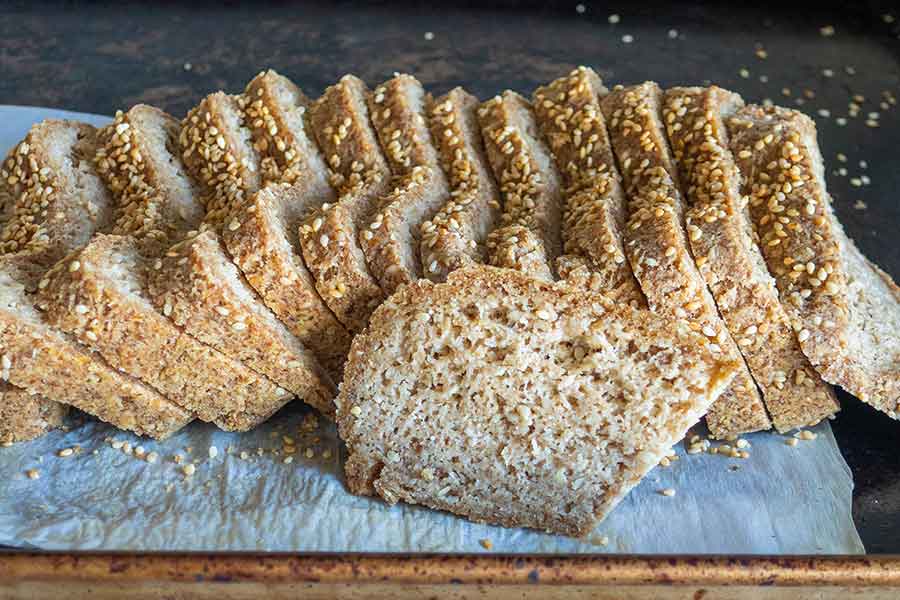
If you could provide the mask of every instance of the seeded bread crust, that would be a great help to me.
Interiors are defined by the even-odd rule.
[[[445,281],[449,273],[464,266],[484,263],[486,256],[485,239],[499,219],[501,210],[498,189],[490,168],[477,119],[478,99],[461,88],[455,88],[431,104],[430,123],[432,138],[438,150],[442,167],[448,178],[451,190],[449,199],[435,216],[422,224],[420,253],[426,277],[437,282]]]
[[[333,413],[332,402],[334,383],[313,356],[257,298],[228,257],[215,233],[207,230],[172,247],[150,270],[148,285],[150,295],[156,307],[191,335],[271,379],[327,415]],[[254,406],[246,406],[248,411],[261,416],[269,417],[291,398],[286,394],[277,398],[259,398]]]
[[[562,230],[564,253],[555,263],[560,276],[579,286],[602,292],[612,299],[628,303],[636,307],[646,307],[646,300],[625,256],[622,231],[626,221],[626,201],[612,151],[599,101],[607,92],[598,75],[591,69],[583,66],[535,91],[533,103],[538,125],[547,141],[565,185]]]
[[[50,400],[40,395],[32,395],[27,391],[4,382],[0,382],[0,443],[7,444],[28,441],[39,437],[50,431],[63,425],[68,411],[68,406]]]
[[[74,337],[85,346],[97,352],[114,367],[144,381],[202,420],[215,422],[227,430],[244,430],[256,424],[258,416],[244,411],[246,406],[254,406],[261,397],[284,398],[285,394],[275,383],[258,375],[240,363],[201,343],[181,330],[154,308],[147,294],[147,273],[154,261],[141,256],[137,241],[127,237],[99,234],[83,249],[74,253],[53,267],[40,281],[38,301],[47,322]]]
[[[562,213],[562,184],[549,150],[541,139],[530,102],[510,90],[486,102],[477,110],[487,154],[499,186],[503,203],[501,225],[488,236],[487,247],[491,264],[517,269],[536,267],[532,273],[544,277],[547,272],[553,274],[554,263],[562,251],[561,229]],[[543,253],[544,266],[537,260],[510,263],[510,257],[523,256],[537,258],[536,253]],[[511,226],[520,226],[531,231],[533,235],[523,236],[520,228]],[[523,249],[510,252],[510,247],[523,243]]]
[[[180,239],[200,226],[205,212],[197,200],[199,193],[178,159],[177,142],[181,127],[179,121],[159,109],[145,105],[137,105],[126,112],[118,111],[113,123],[101,129],[99,135],[101,145],[94,158],[97,170],[114,199],[117,214],[111,233],[131,236],[160,249]]]
[[[191,421],[193,416],[144,383],[112,368],[95,353],[88,351],[70,337],[47,324],[35,305],[35,296],[40,272],[26,255],[0,256],[0,378],[32,394],[38,394],[71,405],[119,428],[158,439],[164,439]]]
[[[431,101],[418,81],[412,76],[400,74],[377,87],[369,97],[370,115],[381,145],[394,176],[391,191],[378,200],[379,209],[359,238],[369,266],[385,293],[390,294],[401,285],[412,282],[424,275],[419,252],[422,224],[435,215],[448,198],[449,191],[447,179],[441,167],[437,151],[431,137],[426,116]]]
[[[361,228],[365,240],[375,236],[367,226],[376,211],[376,199],[387,192],[390,182],[390,172],[369,119],[369,111],[366,103],[369,92],[362,80],[347,74],[336,84],[328,88],[309,110],[310,124],[319,146],[329,162],[330,169],[329,180],[339,196],[335,202],[325,204],[313,211],[300,227],[300,241],[306,263],[315,278],[317,289],[337,317],[351,333],[357,333],[365,328],[371,313],[385,298],[376,278],[369,271],[359,237]]]
[[[93,167],[93,159],[99,143],[97,130],[89,125],[72,121],[46,120],[33,126],[24,139],[10,153],[0,169],[0,205],[4,212],[0,234],[0,253],[28,252],[34,260],[49,266],[73,250],[85,245],[95,231],[110,228],[112,217],[112,201]]]
[[[719,316],[713,299],[691,256],[683,224],[683,208],[678,187],[673,178],[677,176],[672,158],[661,121],[661,91],[654,82],[646,83],[613,91],[600,102],[607,121],[614,151],[624,179],[628,197],[628,215],[625,248],[634,273],[648,301],[651,310],[660,315],[688,320],[695,331],[702,332],[712,346],[729,359],[740,362],[741,368],[729,390],[720,396],[707,415],[707,423],[713,436],[720,439],[729,439],[744,433],[770,428],[770,422],[755,384],[737,346]]]
[[[454,271],[443,285],[423,280],[403,288],[374,312],[368,330],[355,338],[338,402],[338,429],[349,450],[345,470],[350,491],[360,494],[376,493],[391,504],[401,500],[453,512],[482,523],[531,527],[565,535],[586,536],[695,423],[733,377],[738,365],[712,352],[686,324],[614,304],[605,297],[560,283],[556,285],[505,269],[477,266]]]
[[[233,211],[243,207],[248,197],[260,189],[263,183],[259,155],[252,143],[249,130],[242,127],[243,109],[248,101],[242,96],[227,95],[223,92],[217,92],[204,98],[199,105],[191,110],[183,121],[179,139],[182,160],[187,169],[201,186],[207,224],[216,228],[227,222]]]
[[[732,148],[745,179],[744,193],[748,196],[750,212],[759,235],[759,245],[779,289],[780,297],[803,351],[824,380],[841,386],[851,393],[894,418],[900,417],[900,309],[894,284],[882,271],[873,269],[843,231],[834,214],[824,180],[824,170],[813,121],[799,112],[778,107],[766,108],[750,105],[737,112],[728,122]]]
[[[744,103],[738,95],[714,86],[709,88],[672,88],[665,93],[664,115],[668,134],[689,205],[686,215],[687,230],[692,252],[722,316],[763,395],[764,401],[776,429],[781,432],[816,423],[838,411],[839,405],[832,388],[822,380],[804,355],[779,300],[777,290],[754,239],[751,221],[741,195],[741,176],[730,150],[723,120],[742,107]]]

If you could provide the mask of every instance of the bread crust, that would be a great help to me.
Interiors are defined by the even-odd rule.
[[[809,117],[790,109],[749,105],[736,113],[728,122],[732,148],[745,179],[744,193],[748,196],[750,212],[759,235],[759,245],[777,285],[781,301],[795,331],[802,350],[824,380],[841,387],[894,418],[900,417],[900,305],[894,284],[882,271],[873,269],[844,232],[834,214],[824,180],[824,168],[816,137],[815,125]]]
[[[661,90],[654,82],[647,83],[616,90],[601,101],[616,157],[625,182],[628,198],[628,219],[626,229],[626,251],[634,273],[653,311],[661,315],[687,319],[695,331],[703,332],[709,342],[726,356],[741,363],[742,367],[729,390],[720,396],[707,415],[707,423],[714,438],[726,439],[771,426],[759,393],[734,341],[719,316],[713,299],[691,256],[683,223],[684,210],[676,181],[677,173],[661,122],[660,105]]]
[[[337,199],[313,211],[301,225],[299,234],[305,260],[316,281],[316,288],[345,327],[354,334],[364,329],[370,314],[385,297],[375,277],[370,273],[359,237],[360,233],[365,237],[374,235],[367,227],[377,208],[377,198],[386,192],[390,183],[390,170],[378,144],[377,136],[370,122],[366,101],[370,91],[361,80],[351,75],[346,75],[336,84],[330,87],[311,106],[309,112],[311,129],[330,167],[329,180],[337,194]]]
[[[500,187],[503,209],[499,226],[488,235],[487,246],[490,264],[525,271],[549,280],[553,279],[556,258],[562,253],[561,225],[562,221],[562,184],[549,150],[540,135],[530,103],[514,92],[508,90],[482,104],[478,113],[488,159]],[[531,232],[525,235],[523,229]]]
[[[742,107],[744,103],[737,94],[713,86],[708,88],[674,88],[666,91],[663,111],[668,135],[689,206],[686,215],[688,239],[699,269],[713,295],[722,318],[735,340],[760,390],[775,428],[780,432],[815,424],[840,410],[832,387],[820,378],[803,353],[778,298],[778,292],[753,237],[753,227],[741,194],[741,176],[730,150],[723,120]]]
[[[64,423],[68,410],[67,406],[58,402],[52,401],[38,394],[33,395],[21,388],[16,387],[5,382],[0,382],[0,443],[7,444],[28,441],[35,439],[54,429],[61,427]]]
[[[461,88],[455,88],[433,102],[430,117],[432,138],[439,152],[441,165],[449,181],[450,197],[434,217],[422,224],[420,254],[426,277],[436,282],[445,281],[449,272],[467,265],[484,263],[486,256],[485,242],[488,234],[499,220],[500,212],[499,191],[490,168],[477,120],[478,99]]]
[[[435,214],[446,201],[449,195],[448,182],[439,162],[438,153],[432,140],[427,118],[431,101],[418,81],[410,75],[400,74],[378,86],[369,96],[369,112],[383,151],[393,174],[392,189],[378,200],[379,209],[359,238],[369,266],[385,294],[391,294],[401,285],[409,283],[423,276],[419,247],[421,236],[421,225]]]
[[[607,92],[598,75],[591,69],[581,66],[568,75],[537,89],[533,96],[533,104],[538,124],[550,148],[565,186],[562,231],[564,253],[555,263],[560,277],[636,307],[646,307],[646,300],[625,256],[622,233],[626,217],[626,200],[621,185],[621,177],[616,166],[599,101]]]
[[[377,494],[391,504],[400,500],[458,513],[472,520],[512,527],[527,526],[565,535],[586,536],[695,423],[733,377],[738,364],[712,352],[686,324],[613,303],[604,296],[559,283],[550,283],[506,269],[476,266],[455,270],[444,284],[422,280],[404,287],[374,312],[368,330],[355,338],[338,402],[338,429],[349,450],[345,470],[352,493]],[[593,401],[584,403],[571,400],[588,381],[616,382],[605,374],[606,367],[616,369],[619,377],[640,379],[640,393],[619,395],[617,384],[588,391]],[[659,375],[654,364],[676,378],[663,390],[654,386]],[[555,393],[529,387],[542,381],[558,381]],[[571,381],[567,383],[551,374],[563,363]],[[641,420],[640,435],[630,435],[632,418]],[[518,356],[514,364],[505,356],[509,353]]]

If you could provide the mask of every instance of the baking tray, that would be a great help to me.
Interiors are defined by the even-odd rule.
[[[720,6],[714,3],[622,4],[504,2],[439,8],[418,3],[396,3],[386,6],[344,3],[160,6],[156,5],[28,2],[0,6],[0,103],[49,106],[102,114],[139,102],[149,102],[181,115],[211,89],[238,89],[263,66],[284,71],[313,95],[347,71],[374,83],[399,70],[413,72],[436,93],[460,84],[485,98],[507,87],[526,92],[582,63],[595,67],[609,84],[655,79],[663,85],[714,82],[739,92],[749,101],[772,100],[815,115],[828,168],[828,183],[840,218],[861,248],[895,278],[900,277],[900,247],[894,239],[900,219],[898,152],[900,121],[896,108],[880,108],[883,91],[900,97],[900,10],[889,3],[866,2],[808,8],[802,5],[755,3],[751,6]],[[708,558],[377,556],[0,554],[0,596],[59,597],[57,585],[65,583],[67,598],[92,591],[119,598],[124,590],[153,598],[177,595],[232,597],[265,591],[276,597],[308,592],[310,597],[453,596],[493,592],[549,598],[558,593],[599,597],[845,597],[849,588],[887,597],[899,597],[900,547],[900,454],[895,450],[899,424],[842,394],[842,411],[833,428],[856,481],[853,518],[871,556],[864,558]],[[857,93],[865,97],[858,117],[848,117],[848,104]],[[879,113],[876,127],[866,126],[870,111]]]

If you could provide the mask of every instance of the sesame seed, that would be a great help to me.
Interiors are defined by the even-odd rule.
[[[81,265],[79,261],[78,260],[74,260],[70,263],[68,268],[69,272],[75,272],[79,270]]]
[[[608,22],[611,24],[618,24],[621,20],[619,15],[617,14],[610,14],[608,18]]]
[[[183,468],[183,472],[186,476],[190,476],[194,474],[195,472],[195,467],[194,465],[189,463],[190,464],[186,464]]]
[[[827,26],[820,27],[819,31],[821,36],[826,37],[832,37],[835,33],[835,28],[830,25],[825,25]]]
[[[34,480],[39,479],[40,477],[40,473],[38,470],[34,469],[29,469],[31,470],[26,471],[26,475],[29,479]]]
[[[794,438],[790,438],[785,441],[785,444],[792,447],[796,446],[798,442],[798,440]]]
[[[583,14],[586,12],[586,8],[584,4],[578,3],[575,7],[576,12],[579,14]]]
[[[623,43],[628,44],[632,43],[635,39],[633,35],[629,34],[626,34],[622,36],[621,40]]]
[[[491,550],[493,548],[493,544],[491,540],[486,538],[484,539],[479,540],[479,544],[485,549],[487,550]]]
[[[353,406],[350,410],[350,412],[353,416],[358,417],[362,414],[362,409],[358,406]]]
[[[676,490],[672,488],[668,488],[661,490],[659,493],[664,496],[668,497],[672,497],[676,495]]]
[[[430,31],[426,31],[423,36],[426,41],[430,41],[434,39],[434,33]]]
[[[434,473],[433,469],[427,468],[422,469],[420,474],[423,479],[427,481],[431,481],[434,480]]]
[[[216,446],[215,447],[214,445],[209,447],[208,451],[208,455],[210,459],[212,459],[216,458],[218,454],[218,450]]]
[[[68,457],[73,455],[74,453],[74,449],[72,448],[66,448],[61,450],[57,453],[59,457]]]
[[[282,462],[285,464],[290,464],[294,461],[293,456],[288,456],[284,458]]]
[[[674,29],[669,29],[668,34],[669,39],[677,39],[679,34],[678,30]]]

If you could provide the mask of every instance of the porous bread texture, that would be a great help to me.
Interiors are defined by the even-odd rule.
[[[40,395],[33,395],[23,389],[16,387],[5,382],[0,382],[0,443],[7,444],[32,440],[64,424],[68,409],[66,405],[50,400]]]
[[[404,287],[374,312],[368,330],[355,338],[338,401],[338,429],[349,450],[345,470],[352,493],[378,494],[390,503],[404,501],[453,512],[481,522],[510,526],[524,526],[572,536],[586,536],[695,423],[734,376],[737,364],[712,352],[686,324],[612,303],[602,295],[542,281],[510,270],[479,266],[454,271],[443,285],[423,280]]]
[[[94,158],[97,171],[114,198],[116,220],[109,232],[134,237],[152,247],[162,249],[200,227],[205,212],[199,201],[199,192],[181,164],[177,147],[180,124],[176,119],[155,107],[139,104],[124,112],[118,111],[113,122],[100,130],[99,136],[101,144]]]
[[[832,387],[821,379],[803,354],[786,314],[781,306],[776,287],[754,238],[752,223],[741,193],[741,176],[728,145],[727,132],[723,121],[743,106],[743,100],[736,94],[713,86],[708,88],[673,88],[666,91],[663,112],[667,132],[684,186],[687,203],[686,223],[690,245],[698,267],[715,299],[719,312],[736,342],[760,390],[775,427],[780,432],[815,424],[838,411],[839,406]]]
[[[623,233],[626,217],[626,201],[599,102],[607,92],[598,75],[591,69],[581,66],[569,74],[537,89],[533,96],[533,104],[538,126],[546,139],[564,183],[562,228],[563,254],[555,263],[560,276],[576,285],[602,292],[612,299],[622,301],[637,307],[646,307],[646,300],[626,258],[623,245]]]
[[[771,424],[756,385],[733,339],[719,316],[714,300],[691,255],[684,227],[684,208],[677,182],[677,171],[665,134],[661,112],[661,91],[656,83],[646,82],[626,88],[617,88],[601,101],[615,155],[625,182],[628,218],[625,230],[626,242],[625,247],[631,267],[653,312],[672,318],[687,319],[694,331],[702,332],[712,347],[740,364],[740,369],[729,390],[722,394],[705,417],[713,437],[729,439],[744,433],[770,428]]]
[[[329,180],[338,194],[337,200],[314,210],[300,227],[300,241],[305,261],[316,281],[316,288],[340,321],[353,334],[363,330],[371,313],[385,297],[377,280],[369,271],[359,235],[372,240],[374,232],[367,227],[377,208],[377,198],[386,193],[390,184],[390,170],[379,146],[376,134],[370,122],[367,101],[369,90],[362,81],[351,75],[346,75],[336,84],[330,87],[310,106],[309,116],[312,132],[330,167]]]
[[[437,213],[421,226],[420,254],[426,277],[437,282],[444,281],[451,271],[468,265],[484,263],[486,256],[485,239],[500,217],[499,192],[487,158],[477,119],[478,99],[458,86],[432,103],[430,117],[432,138],[438,150],[441,164],[450,184],[450,197]]]
[[[378,86],[369,96],[369,110],[378,138],[394,177],[391,190],[378,200],[379,208],[360,238],[367,263],[385,293],[390,294],[399,286],[414,281],[424,275],[419,252],[422,223],[432,217],[448,199],[449,191],[447,179],[440,165],[438,153],[431,138],[427,117],[431,101],[418,81],[410,75],[400,74]]]
[[[99,144],[97,130],[88,124],[62,120],[46,120],[32,126],[25,138],[12,150],[0,168],[0,206],[3,212],[0,234],[0,253],[26,252],[43,265],[49,266],[71,251],[84,245],[95,231],[108,228],[113,218],[111,198],[93,167],[93,159]]]
[[[259,398],[255,404],[245,408],[261,417],[261,423],[289,400],[292,392],[327,415],[333,413],[333,382],[327,373],[305,346],[262,304],[230,260],[215,233],[209,229],[187,239],[169,249],[163,257],[154,263],[148,278],[148,289],[153,302],[162,312],[191,335],[271,379],[286,390],[283,396],[275,398]]]
[[[744,190],[759,237],[759,245],[779,289],[781,301],[804,353],[825,381],[836,384],[894,418],[900,417],[900,306],[896,285],[886,274],[869,263],[844,232],[833,211],[824,178],[824,167],[816,138],[816,126],[810,118],[792,109],[747,105],[728,120],[732,148],[745,179]]]
[[[39,283],[38,302],[47,323],[73,336],[87,347],[97,352],[114,367],[144,381],[202,420],[214,422],[225,430],[246,430],[259,423],[257,415],[245,412],[245,406],[257,404],[259,398],[268,396],[280,399],[285,395],[274,382],[258,375],[247,367],[189,336],[158,311],[149,298],[147,287],[147,274],[154,261],[141,255],[139,243],[134,238],[99,234],[84,248],[70,255],[47,272]]]
[[[37,288],[40,271],[22,255],[0,257],[0,378],[32,394],[38,394],[73,406],[119,428],[158,439],[164,439],[191,421],[193,416],[144,383],[112,368],[95,353],[90,352],[70,337],[47,324],[35,305],[34,293]]]
[[[500,187],[503,209],[499,226],[488,235],[487,246],[490,263],[543,276],[548,272],[553,276],[556,258],[562,253],[561,225],[562,219],[562,184],[549,150],[540,135],[530,103],[514,92],[508,90],[482,104],[477,111],[488,158]],[[520,227],[528,228],[533,235],[522,236]],[[514,259],[520,255],[531,259],[522,263]],[[514,249],[517,244],[523,244],[522,250]]]

